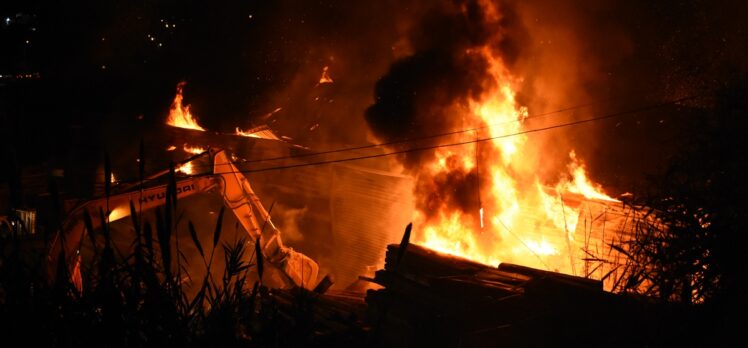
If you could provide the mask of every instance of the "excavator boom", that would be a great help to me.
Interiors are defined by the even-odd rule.
[[[229,207],[252,239],[261,243],[262,252],[268,263],[281,271],[288,285],[311,289],[316,283],[318,268],[317,263],[305,255],[283,245],[280,232],[272,222],[269,215],[252,189],[247,179],[229,159],[224,150],[207,152],[213,155],[214,171],[212,175],[197,176],[178,181],[176,185],[177,199],[184,198],[198,192],[207,192],[217,188],[223,197],[225,205]],[[143,211],[164,205],[166,201],[167,184],[145,189],[113,195],[88,201],[73,210],[63,222],[62,231],[58,232],[48,252],[48,274],[50,281],[54,282],[61,254],[67,266],[71,280],[80,290],[81,284],[79,269],[79,250],[81,246],[85,229],[84,216],[87,212],[92,218],[92,229],[99,229],[101,219],[97,218],[101,212],[108,215],[108,221],[112,222],[131,215],[130,202],[137,209]]]
[[[261,203],[259,198],[252,189],[248,180],[228,158],[225,152],[221,151],[214,156],[214,173],[222,178],[220,184],[225,204],[232,210],[242,225],[252,238],[259,241],[264,255],[270,263],[276,266],[292,285],[310,289],[315,285],[319,269],[317,263],[305,255],[283,245],[280,232],[272,222],[270,216]],[[261,225],[258,221],[256,213],[259,214]]]

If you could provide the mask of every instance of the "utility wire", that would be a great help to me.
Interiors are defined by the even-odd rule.
[[[561,113],[563,112],[586,108],[600,103],[600,101],[595,101],[587,103],[572,106],[543,113],[531,115],[522,118],[509,121],[487,124],[476,128],[464,129],[448,132],[409,138],[387,142],[336,149],[315,152],[302,154],[281,156],[275,157],[245,160],[241,163],[253,163],[277,160],[306,157],[342,152],[359,150],[373,148],[417,141],[465,133],[472,132],[500,125],[519,122],[529,119],[533,119]]]
[[[653,110],[685,101],[697,98],[699,96],[690,96],[647,106],[614,113],[608,114],[601,116],[543,127],[512,133],[466,141],[459,142],[418,147],[384,153],[362,156],[339,159],[279,166],[245,170],[240,170],[241,173],[252,173],[295,168],[353,161],[383,157],[414,152],[429,150],[446,147],[453,147],[511,137],[521,135],[534,133],[567,127],[574,126],[637,113]]]
[[[348,158],[312,162],[237,171],[241,173],[254,173],[275,170],[279,170],[346,162],[383,157],[414,152],[430,150],[438,148],[459,146],[528,134],[584,124],[649,111],[676,104],[689,100],[695,99],[704,95],[693,95],[672,100],[595,117],[532,129],[490,137],[452,143],[423,146],[389,152]],[[285,156],[273,158],[243,161],[242,163],[253,163],[272,160],[301,158],[318,155],[378,147],[395,144],[456,134],[491,127],[491,125],[476,128],[426,136],[418,138],[411,138],[398,141],[355,147],[338,149],[307,154]],[[593,102],[532,116],[537,117],[545,116],[565,111],[583,108],[598,103]],[[205,152],[190,157],[177,163],[185,163],[202,156]],[[193,165],[193,167],[207,167],[204,165]],[[212,174],[197,174],[192,176],[200,176]],[[232,171],[226,173],[237,173]]]

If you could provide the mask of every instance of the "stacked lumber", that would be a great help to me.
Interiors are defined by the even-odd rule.
[[[281,346],[352,346],[365,341],[367,336],[366,326],[363,321],[365,313],[366,304],[362,293],[332,290],[321,293],[298,288],[282,290],[275,289],[263,298],[268,302],[264,304],[265,313],[270,313],[272,319],[267,321],[275,324],[276,334],[283,336]]]
[[[447,346],[472,347],[499,346],[595,346],[618,347],[646,346],[658,340],[662,321],[665,317],[646,301],[604,292],[599,281],[504,263],[497,267],[492,267],[411,244],[405,243],[387,246],[384,269],[377,271],[373,278],[360,277],[366,281],[376,283],[379,287],[365,292],[330,290],[331,281],[326,277],[313,292],[302,289],[274,290],[262,295],[264,308],[259,313],[274,329],[269,341],[294,346],[440,347]]]
[[[379,346],[483,346],[500,344],[510,346],[541,346],[567,344],[597,345],[610,342],[605,337],[605,312],[610,311],[614,315],[624,310],[614,295],[604,292],[600,281],[504,263],[496,268],[453,256],[443,254],[405,242],[401,245],[389,245],[386,252],[385,267],[368,280],[382,286],[380,290],[368,290],[366,297],[368,307],[367,318],[374,331],[373,336]]]

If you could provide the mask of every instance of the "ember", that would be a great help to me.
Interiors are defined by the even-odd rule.
[[[319,84],[332,83],[333,83],[333,79],[329,76],[328,70],[328,66],[325,66],[323,69],[322,74],[319,80]]]

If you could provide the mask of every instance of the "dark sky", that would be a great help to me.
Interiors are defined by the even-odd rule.
[[[211,131],[232,132],[236,126],[246,129],[266,121],[257,119],[280,107],[273,126],[278,132],[307,144],[321,139],[339,144],[364,142],[365,128],[360,114],[370,101],[374,82],[382,75],[392,59],[391,44],[397,40],[396,26],[380,24],[379,18],[391,24],[396,16],[392,11],[394,0],[362,5],[347,1],[292,1],[237,1],[218,4],[204,1],[170,1],[127,3],[108,1],[67,2],[45,1],[4,2],[0,7],[0,44],[4,49],[0,59],[0,74],[38,73],[39,79],[3,80],[0,89],[0,112],[3,118],[5,157],[12,151],[21,166],[43,163],[48,166],[75,166],[93,158],[99,161],[104,151],[114,152],[136,147],[138,138],[160,131],[178,82],[186,80],[185,98],[202,125]],[[325,65],[335,81],[332,86],[318,86],[317,82]],[[328,117],[312,138],[307,130],[323,117]]]
[[[177,82],[185,79],[188,83],[186,97],[211,128],[217,128],[219,119],[245,117],[252,112],[259,114],[272,110],[266,101],[268,91],[282,89],[289,85],[300,69],[311,63],[320,71],[323,65],[330,65],[330,43],[346,29],[339,22],[345,19],[338,4],[325,5],[287,2],[232,2],[218,5],[205,2],[164,1],[122,5],[107,1],[91,1],[87,3],[49,2],[3,9],[3,17],[11,17],[11,26],[3,31],[3,47],[11,47],[10,54],[4,54],[0,69],[14,71],[41,71],[44,80],[57,89],[54,106],[64,112],[60,103],[94,112],[145,113],[152,118],[167,108]],[[30,18],[22,23],[14,18],[18,12]],[[208,112],[222,117],[207,117]],[[22,44],[30,37],[31,44]]]

